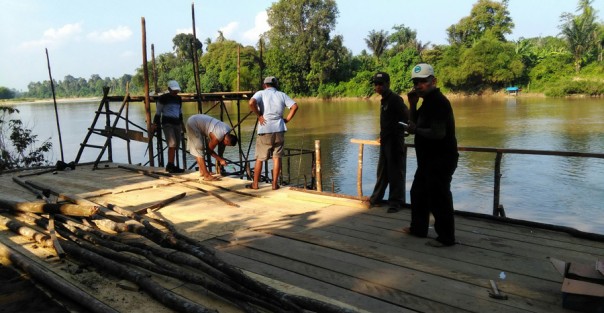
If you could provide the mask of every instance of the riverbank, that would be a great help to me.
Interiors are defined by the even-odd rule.
[[[544,93],[532,92],[522,92],[516,95],[514,95],[504,92],[484,92],[480,94],[473,94],[446,92],[445,96],[450,99],[456,99],[469,98],[473,99],[488,98],[548,98]],[[294,100],[306,102],[337,102],[360,101],[379,101],[381,95],[374,94],[369,97],[341,97],[325,99],[320,97],[294,97]],[[9,106],[21,104],[46,104],[54,102],[52,98],[48,99],[6,99],[0,100],[0,106]],[[57,103],[70,103],[93,102],[97,102],[101,100],[101,97],[83,97],[81,98],[64,98],[56,99]],[[585,94],[576,94],[563,97],[564,98],[591,98],[592,96]],[[400,94],[405,100],[406,98],[406,94]]]
[[[16,99],[0,100],[0,106],[8,106],[24,104],[43,104],[54,103],[54,101],[51,97],[50,99]],[[73,103],[90,102],[94,102],[102,100],[100,97],[84,97],[82,98],[64,98],[56,99],[57,103]]]

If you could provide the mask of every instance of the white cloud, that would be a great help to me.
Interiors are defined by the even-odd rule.
[[[260,35],[270,29],[268,22],[268,18],[267,11],[262,11],[256,14],[254,27],[244,32],[243,36],[245,40],[249,41],[251,43],[256,43],[258,40]]]
[[[131,37],[133,33],[129,27],[125,26],[119,26],[116,28],[101,32],[92,32],[87,35],[87,38],[92,41],[102,43],[110,43],[126,41]]]
[[[220,28],[219,30],[222,31],[223,35],[226,39],[228,39],[232,40],[231,35],[235,32],[239,25],[239,23],[237,22],[231,22],[225,26]]]
[[[52,28],[48,29],[44,31],[41,39],[23,42],[19,46],[20,48],[25,49],[37,48],[41,47],[50,46],[56,46],[75,38],[82,32],[82,28],[81,23],[76,23],[74,24],[67,24],[58,29]]]

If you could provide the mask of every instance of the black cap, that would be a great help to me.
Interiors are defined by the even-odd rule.
[[[390,78],[388,74],[384,72],[378,72],[372,77],[371,82],[372,83],[388,83],[390,82]]]

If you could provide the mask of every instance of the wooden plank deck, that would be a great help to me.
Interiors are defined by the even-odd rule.
[[[406,210],[388,215],[383,208],[366,208],[357,200],[306,193],[285,188],[273,192],[268,184],[257,190],[244,189],[247,181],[234,178],[223,178],[220,182],[196,183],[197,173],[178,175],[179,179],[156,179],[109,164],[105,168],[93,171],[87,166],[80,166],[76,170],[27,176],[22,179],[50,186],[66,194],[77,195],[98,203],[109,203],[134,211],[184,192],[186,196],[155,213],[173,223],[179,230],[209,246],[217,249],[217,255],[252,277],[289,293],[312,297],[363,312],[572,312],[562,308],[561,277],[549,261],[550,257],[572,262],[590,263],[604,256],[604,243],[577,238],[564,233],[459,216],[455,219],[459,245],[445,248],[435,248],[424,245],[427,240],[408,236],[401,229],[409,224],[410,212]],[[141,292],[120,290],[118,295],[108,293],[115,288],[116,278],[102,278],[87,266],[82,273],[73,272],[73,267],[82,266],[67,259],[57,262],[51,250],[40,248],[26,240],[19,239],[0,225],[0,241],[14,248],[41,265],[122,312],[170,312]],[[172,286],[174,291],[221,312],[240,312],[237,308],[203,292],[197,287],[176,280],[162,279],[163,285]],[[12,176],[24,173],[0,175],[0,193],[2,198],[19,201],[36,200],[32,194],[12,181]],[[508,301],[489,298],[490,280],[496,281],[501,292],[508,296]],[[429,237],[436,237],[432,229]]]

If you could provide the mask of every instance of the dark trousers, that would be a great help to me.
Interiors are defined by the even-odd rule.
[[[381,141],[379,159],[377,169],[377,180],[372,194],[370,197],[370,203],[375,204],[379,202],[383,199],[387,187],[390,187],[388,201],[390,207],[398,208],[402,208],[404,201],[404,190],[405,178],[403,174],[406,165],[406,161],[404,155],[404,137],[398,136],[395,136]]]
[[[455,239],[454,210],[452,194],[450,188],[453,174],[457,166],[457,157],[453,160],[449,159],[432,160],[429,162],[425,162],[417,168],[412,186],[410,191],[412,215],[411,218],[411,232],[415,235],[421,237],[426,237],[428,233],[430,212],[434,217],[435,221],[434,226],[436,232],[438,236],[437,240],[447,244],[455,244]]]

